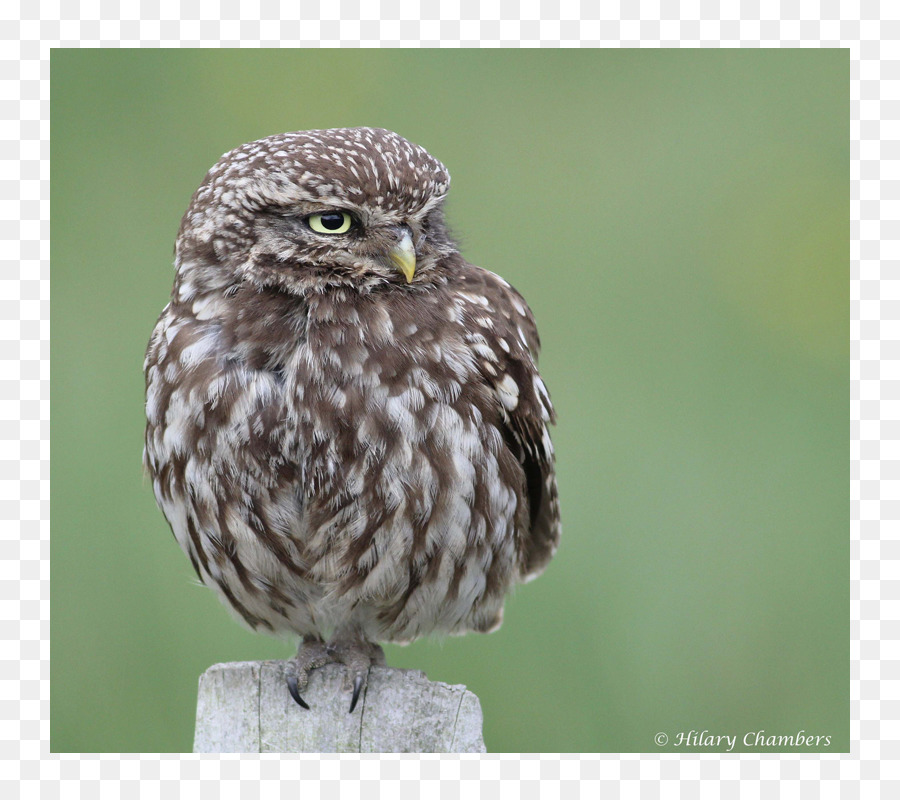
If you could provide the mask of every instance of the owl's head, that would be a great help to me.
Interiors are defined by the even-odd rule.
[[[176,243],[177,293],[186,300],[196,293],[247,283],[302,294],[338,284],[371,287],[388,284],[403,286],[429,283],[439,275],[438,263],[455,250],[443,222],[442,205],[451,181],[446,168],[425,150],[391,131],[371,128],[345,128],[280,134],[249,143],[226,153],[206,175],[183,218]]]

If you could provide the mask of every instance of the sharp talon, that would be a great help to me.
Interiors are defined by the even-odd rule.
[[[356,707],[361,691],[363,684],[363,675],[357,675],[354,681],[354,686],[352,698],[349,711],[352,714]]]
[[[289,692],[294,701],[303,708],[309,710],[310,708],[300,695],[298,687],[298,679],[292,675],[287,677],[286,681]]]

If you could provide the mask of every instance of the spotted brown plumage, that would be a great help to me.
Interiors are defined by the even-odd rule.
[[[464,261],[448,234],[441,215],[450,175],[427,151],[386,130],[358,128],[282,134],[246,144],[222,156],[195,193],[177,234],[175,287],[151,337],[145,364],[147,386],[145,460],[158,502],[200,579],[252,628],[304,637],[288,685],[298,703],[310,670],[335,659],[347,665],[356,701],[369,665],[383,659],[378,642],[407,642],[427,634],[494,630],[501,622],[504,596],[516,584],[540,573],[556,549],[560,531],[553,451],[548,432],[555,415],[536,366],[540,339],[524,299],[504,279]]]

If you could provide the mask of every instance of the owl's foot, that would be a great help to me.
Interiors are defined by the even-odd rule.
[[[345,674],[344,689],[348,692],[352,687],[352,695],[349,713],[354,711],[361,693],[367,684],[368,673],[371,666],[384,666],[386,662],[383,650],[379,645],[355,638],[342,639],[338,637],[327,646],[337,662],[344,664],[348,668]]]
[[[297,656],[288,662],[286,670],[286,681],[289,692],[297,704],[308,710],[309,707],[300,694],[307,688],[310,673],[313,669],[323,666],[332,660],[325,644],[320,638],[307,638],[302,641],[298,648]]]
[[[386,664],[383,650],[379,645],[356,638],[342,638],[338,636],[326,645],[321,639],[307,639],[300,644],[296,658],[288,662],[286,677],[287,687],[293,699],[303,708],[310,709],[300,694],[306,689],[311,671],[328,663],[341,663],[347,667],[344,683],[344,689],[352,692],[349,714],[355,710],[362,691],[366,686],[369,668],[374,665],[382,666]]]

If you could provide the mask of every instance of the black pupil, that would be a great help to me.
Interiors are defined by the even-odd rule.
[[[329,230],[336,230],[340,228],[344,225],[344,215],[341,213],[326,213],[321,215],[320,219],[323,227]]]

